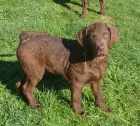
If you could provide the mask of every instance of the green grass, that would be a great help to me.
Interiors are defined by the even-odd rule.
[[[90,6],[88,10],[86,18],[80,20],[79,15],[82,9],[80,0],[29,0],[1,0],[0,3],[0,121],[0,126],[52,126],[140,126],[140,10],[139,6],[140,4],[139,0],[129,0],[125,1],[119,0],[116,1],[112,0],[106,0],[106,12],[105,16],[99,15],[97,13],[100,9],[98,0],[96,1],[91,0]],[[114,109],[114,114],[107,114],[97,108],[94,98],[90,89],[89,85],[85,86],[82,96],[82,107],[88,112],[88,116],[79,116],[73,113],[70,102],[70,86],[69,82],[58,76],[51,74],[46,74],[35,90],[34,92],[35,96],[41,104],[42,108],[37,110],[33,110],[23,101],[21,96],[18,92],[15,87],[16,82],[20,80],[23,74],[22,69],[17,60],[16,56],[16,52],[19,42],[18,36],[21,31],[26,30],[30,30],[45,31],[57,36],[72,39],[76,39],[76,33],[84,27],[97,21],[106,22],[117,27],[120,31],[121,35],[118,43],[110,48],[110,63],[107,71],[102,81],[102,87],[106,104]],[[56,1],[60,1],[57,4]]]

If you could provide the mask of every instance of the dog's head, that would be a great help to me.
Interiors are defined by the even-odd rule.
[[[110,25],[105,23],[101,23],[97,22],[98,23],[95,23],[89,26],[85,27],[80,31],[79,31],[77,35],[77,39],[79,43],[83,48],[87,50],[90,49],[90,50],[92,49],[94,56],[103,56],[108,54],[108,46],[110,46],[114,44],[118,41],[119,37],[119,30],[116,28]]]

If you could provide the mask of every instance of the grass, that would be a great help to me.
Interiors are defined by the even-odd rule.
[[[58,0],[1,0],[0,3],[0,121],[0,126],[36,126],[34,125],[43,126],[105,126],[140,126],[140,51],[140,15],[139,0],[127,0],[127,2],[120,0],[115,1],[111,0],[106,1],[106,13],[104,16],[96,14],[100,9],[98,1],[92,1],[88,10],[86,18],[82,19],[78,18],[81,11],[81,0],[62,0],[58,2]],[[15,87],[16,82],[20,80],[23,74],[22,69],[17,60],[16,56],[16,52],[19,42],[18,36],[21,31],[26,30],[46,31],[56,36],[73,39],[76,39],[76,33],[84,27],[97,21],[106,22],[117,27],[120,31],[121,35],[118,43],[110,48],[110,62],[109,67],[102,81],[102,87],[106,104],[114,109],[114,114],[107,114],[97,108],[95,101],[90,89],[89,85],[85,86],[82,96],[82,107],[88,112],[88,116],[78,116],[73,113],[70,102],[70,86],[69,82],[58,76],[46,73],[44,77],[35,90],[34,94],[41,104],[43,108],[36,110],[32,110],[22,99]]]

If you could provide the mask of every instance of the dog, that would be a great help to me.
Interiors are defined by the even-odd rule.
[[[29,31],[25,31],[21,32],[19,36],[20,40],[19,46],[17,50],[17,57],[22,67],[24,72],[24,76],[21,81],[17,82],[17,87],[24,95],[27,99],[32,109],[40,108],[40,105],[34,97],[33,92],[34,89],[37,84],[42,78],[44,74],[45,70],[57,74],[62,75],[66,79],[70,80],[71,84],[71,96],[72,106],[75,113],[81,115],[85,113],[81,106],[81,92],[85,84],[90,84],[92,91],[94,95],[99,108],[106,112],[112,112],[112,109],[107,107],[104,102],[101,87],[101,80],[108,66],[109,58],[109,52],[108,47],[116,43],[119,39],[119,30],[115,27],[105,23],[96,22],[96,23],[90,25],[85,27],[77,33],[77,40],[70,40],[62,38],[55,37],[50,34],[43,32]]]
[[[87,0],[87,3],[86,0],[82,0],[82,6],[83,8],[82,13],[80,17],[83,18],[86,16],[86,12],[87,4],[89,7],[89,4],[90,0]],[[102,10],[98,13],[101,14],[105,14],[105,4],[104,0],[99,0],[101,9]]]

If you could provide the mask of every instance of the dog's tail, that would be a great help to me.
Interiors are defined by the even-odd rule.
[[[20,42],[20,43],[24,43],[25,41],[29,40],[32,34],[31,31],[25,31],[21,32],[19,36]]]
[[[29,40],[37,38],[42,38],[47,37],[52,35],[46,32],[42,32],[32,31],[28,30],[30,31],[25,31],[21,32],[19,36],[20,42],[21,43],[27,42],[27,40]]]

